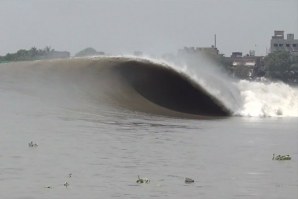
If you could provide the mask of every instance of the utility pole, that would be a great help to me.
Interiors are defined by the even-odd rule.
[[[214,46],[216,49],[216,33],[214,36]]]

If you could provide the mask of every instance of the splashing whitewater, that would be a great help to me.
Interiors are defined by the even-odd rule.
[[[237,85],[241,94],[242,102],[242,108],[235,112],[236,115],[256,117],[298,117],[298,88],[292,87],[284,83],[280,82],[272,82],[268,83],[262,82],[250,82],[245,80],[241,80]]]

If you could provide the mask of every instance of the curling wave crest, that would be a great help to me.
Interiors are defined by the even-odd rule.
[[[42,101],[51,101],[56,103],[60,106],[74,106],[81,109],[88,107],[111,107],[120,111],[125,110],[146,112],[145,113],[187,118],[234,116],[267,117],[298,117],[298,90],[283,83],[269,83],[242,81],[234,81],[211,63],[201,62],[194,66],[173,64],[150,58],[120,57],[96,57],[26,62],[19,62],[0,65],[0,77],[1,89],[21,91],[27,95],[38,97]]]

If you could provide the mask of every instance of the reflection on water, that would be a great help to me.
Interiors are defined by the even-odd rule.
[[[222,120],[187,120],[155,116],[133,112],[101,111],[97,110],[89,111],[66,110],[62,108],[47,107],[43,114],[41,109],[27,111],[32,114],[17,115],[9,114],[9,120],[20,122],[13,126],[4,120],[0,122],[2,128],[1,135],[0,176],[1,198],[97,198],[101,196],[105,198],[119,197],[124,198],[158,197],[179,198],[287,198],[292,199],[297,198],[298,181],[297,170],[297,144],[296,121],[283,119],[278,121],[270,119],[260,119],[256,122],[248,121],[243,118],[229,118]],[[272,161],[271,156],[275,152],[292,154],[293,160],[284,162]],[[150,184],[135,184],[138,175],[147,177],[151,180]],[[39,146],[35,148],[30,148],[26,145],[32,140],[37,142]],[[196,183],[190,184],[183,183],[186,176],[194,179]],[[67,188],[63,185],[66,181],[70,184]],[[73,174],[71,178],[67,177],[69,173]],[[6,116],[2,112],[1,119]],[[49,186],[53,188],[43,188]]]

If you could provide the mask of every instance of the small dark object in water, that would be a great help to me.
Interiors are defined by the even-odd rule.
[[[148,183],[147,184],[151,181],[147,178],[140,178],[138,174],[138,180],[135,182],[140,184],[144,183]]]
[[[32,141],[28,143],[28,146],[31,147],[36,147],[39,146],[35,143],[33,143],[33,141]]]
[[[65,182],[64,185],[66,188],[70,185],[69,184],[68,182]]]
[[[185,183],[194,183],[194,180],[190,178],[185,177],[187,178],[185,178]]]
[[[291,159],[290,155],[277,155],[276,157],[274,153],[272,159],[273,160],[291,160]]]

